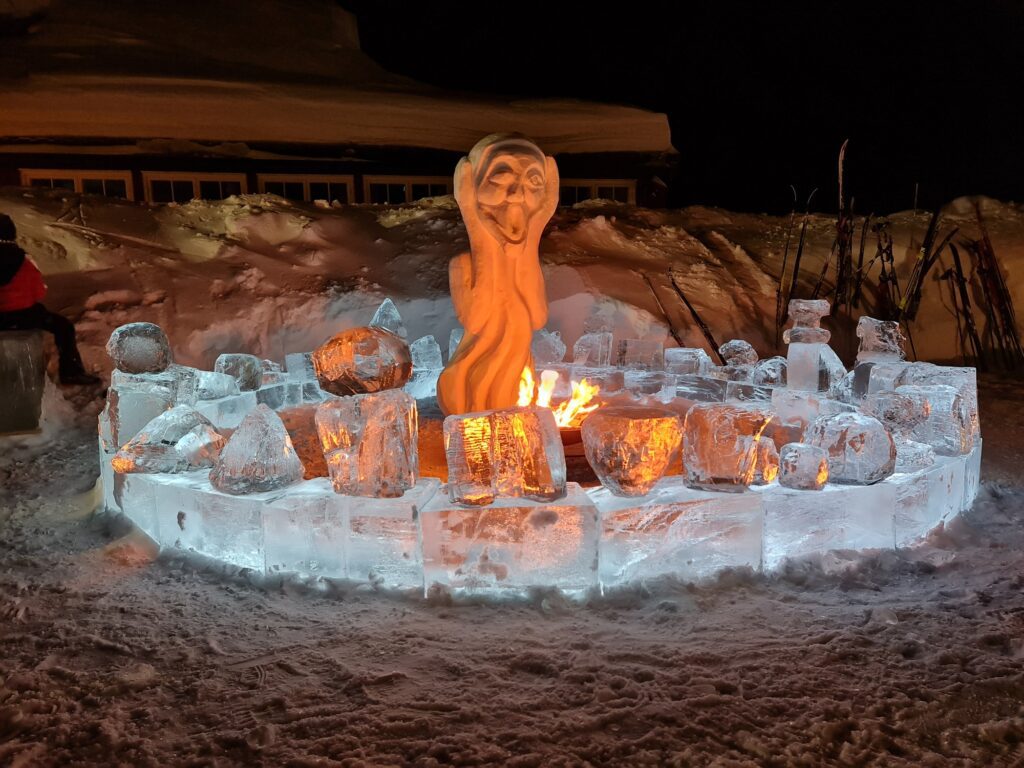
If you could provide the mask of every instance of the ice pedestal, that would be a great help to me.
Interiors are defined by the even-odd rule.
[[[896,474],[885,480],[883,484],[894,486],[896,493],[896,504],[894,521],[895,543],[900,547],[912,545],[925,536],[941,522],[947,523],[960,513],[965,497],[965,473],[966,463],[964,457],[938,457],[935,464],[929,468],[906,474]]]
[[[42,408],[42,401],[46,372],[46,360],[44,355],[43,334],[37,331],[1,331],[0,336],[0,381],[3,385],[3,392],[0,398],[0,434],[33,431],[38,429]]]
[[[819,491],[792,490],[776,485],[768,486],[757,492],[762,498],[764,506],[764,568],[769,571],[778,569],[786,558],[798,558],[823,554],[831,550],[848,549],[891,549],[894,545],[894,517],[896,506],[896,488],[887,482],[869,486],[851,486],[827,485]]]
[[[789,344],[787,360],[787,385],[789,389],[812,392],[820,391],[820,365],[822,350],[826,345],[822,343],[814,343],[794,342]]]
[[[265,567],[268,572],[297,572],[305,575],[340,578],[347,577],[347,499],[336,494],[327,478],[315,478],[289,488],[286,494],[270,502],[261,510],[265,547]]]
[[[557,588],[569,594],[584,594],[597,583],[598,538],[597,511],[587,494],[576,483],[568,483],[566,497],[557,501],[535,501],[519,498],[500,498],[486,507],[466,508],[450,502],[447,494],[438,492],[420,513],[424,584],[427,591],[436,583],[458,593],[499,596],[525,595],[531,588]]]
[[[440,481],[434,478],[422,478],[400,497],[372,499],[350,497],[346,499],[348,512],[348,576],[353,579],[391,588],[421,587],[423,583],[423,565],[420,557],[418,519],[424,509],[440,488]]]
[[[761,567],[763,522],[761,495],[753,492],[727,494],[689,489],[679,476],[662,479],[647,496],[632,498],[615,497],[605,488],[592,489],[588,493],[597,508],[600,522],[600,544],[599,577],[603,589],[630,582],[664,576],[673,576],[686,580],[702,580],[712,577],[722,568],[748,567],[757,570]]]

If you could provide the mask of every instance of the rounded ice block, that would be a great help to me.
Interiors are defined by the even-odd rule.
[[[677,415],[668,409],[634,406],[604,407],[590,415],[583,423],[582,433],[587,459],[603,485],[617,496],[644,496],[663,477],[673,459],[678,453],[682,439],[681,423]]]

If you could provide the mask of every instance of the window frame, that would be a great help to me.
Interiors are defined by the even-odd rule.
[[[73,180],[75,193],[83,194],[82,185],[84,179],[107,181],[123,181],[125,185],[126,197],[112,199],[126,199],[130,201],[135,201],[134,186],[131,171],[111,171],[71,169],[31,168],[19,168],[21,186],[32,186],[32,181],[59,178],[67,178]]]
[[[395,175],[364,175],[363,180],[363,199],[366,204],[371,202],[370,188],[372,184],[405,185],[406,202],[400,204],[408,204],[414,202],[412,195],[412,186],[421,184],[434,185],[444,184],[447,190],[446,195],[452,194],[453,186],[453,178],[448,176],[417,176]],[[387,205],[391,203],[383,203]]]
[[[597,191],[599,187],[626,187],[628,191],[626,204],[636,205],[636,180],[629,179],[565,178],[560,178],[559,187],[590,187],[590,199],[598,199]]]
[[[304,202],[314,203],[310,193],[310,183],[346,184],[347,189],[347,200],[345,204],[351,204],[355,202],[355,180],[353,175],[311,174],[265,173],[257,173],[257,186],[259,193],[266,194],[265,182],[299,183],[303,185]]]
[[[201,181],[230,182],[239,182],[241,194],[248,194],[248,182],[246,173],[212,173],[183,171],[179,172],[171,171],[141,171],[146,202],[153,203],[152,186],[152,181],[191,181],[193,188],[192,199],[202,199],[199,194],[199,186]]]

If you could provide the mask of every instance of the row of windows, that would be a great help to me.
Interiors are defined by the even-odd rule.
[[[249,192],[245,174],[230,174],[167,172],[142,172],[144,199],[154,203],[184,203],[196,198],[214,200]],[[21,183],[25,186],[44,187],[132,200],[136,199],[131,172],[78,171],[47,169],[21,169]],[[343,204],[354,202],[354,180],[351,176],[270,174],[257,174],[259,192],[275,194],[290,200],[311,202],[321,200]],[[363,200],[375,204],[400,204],[451,193],[451,180],[445,177],[364,176]],[[562,179],[559,204],[568,206],[586,200],[600,198],[625,203],[635,203],[635,183],[627,180],[596,180]]]

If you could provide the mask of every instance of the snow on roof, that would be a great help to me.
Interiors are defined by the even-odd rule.
[[[386,72],[360,50],[354,17],[333,4],[314,0],[226,0],[214,3],[189,0],[173,5],[128,2],[114,12],[104,0],[54,0],[28,34],[0,46],[0,138],[151,139],[407,146],[466,151],[482,136],[496,131],[519,131],[534,138],[546,151],[558,153],[607,152],[673,152],[667,116],[641,109],[570,100],[505,100],[450,93]]]

